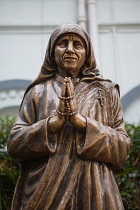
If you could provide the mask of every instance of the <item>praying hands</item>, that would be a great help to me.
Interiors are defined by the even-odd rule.
[[[74,86],[72,81],[70,77],[65,77],[64,83],[61,90],[61,96],[59,96],[60,102],[59,100],[59,105],[55,116],[51,117],[49,121],[49,129],[51,132],[55,132],[59,130],[64,124],[67,121],[65,120],[69,120],[74,127],[79,130],[83,131],[86,127],[86,118],[81,115],[77,113],[76,101],[75,100]]]

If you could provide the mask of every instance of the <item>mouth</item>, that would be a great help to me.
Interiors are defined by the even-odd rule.
[[[78,59],[75,57],[70,56],[66,56],[65,55],[64,60],[69,61],[76,61]]]

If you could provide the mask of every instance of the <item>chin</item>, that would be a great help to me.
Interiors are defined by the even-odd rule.
[[[67,76],[70,77],[76,77],[78,75],[79,71],[77,72],[72,69],[73,70],[68,70],[67,72]]]
[[[64,66],[65,72],[68,77],[70,77],[77,76],[77,75],[79,72],[79,70],[77,70],[77,66],[73,66],[69,65],[70,66],[66,65],[68,66]]]

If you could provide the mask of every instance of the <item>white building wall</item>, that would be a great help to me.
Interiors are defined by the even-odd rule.
[[[121,99],[130,91],[136,87],[140,85],[140,50],[140,0],[97,0],[97,15],[99,30],[99,38],[100,60],[100,67],[102,74],[103,72],[104,77],[109,78],[120,85],[121,95]],[[129,105],[124,112],[124,117],[125,121],[130,122],[140,122],[140,98],[136,97]]]
[[[76,23],[76,7],[75,0],[49,0],[45,1],[37,0],[4,0],[6,1],[0,0],[0,50],[0,56],[1,58],[0,63],[0,67],[1,75],[0,80],[17,79],[34,79],[37,75],[43,62],[48,41],[49,37],[52,32],[59,24],[66,23]]]
[[[101,65],[101,69],[103,73],[106,77],[111,77],[116,82],[120,84],[123,97],[126,93],[134,87],[140,84],[140,79],[136,76],[139,74],[140,64],[138,61],[140,58],[140,52],[139,54],[140,46],[140,0],[97,0],[97,10],[99,30],[100,48]],[[133,77],[131,76],[133,71]],[[125,78],[127,74],[127,79]]]
[[[35,79],[38,74],[44,58],[48,40],[50,35],[57,25],[65,23],[77,23],[86,24],[85,26],[91,34],[93,42],[95,41],[96,46],[99,46],[98,53],[99,67],[104,76],[111,79],[119,84],[121,88],[121,96],[122,98],[134,88],[140,85],[140,52],[140,0],[59,0],[0,0],[0,71],[0,81],[10,80],[14,79],[31,80]],[[5,113],[15,113],[14,106],[16,111],[21,99],[24,90],[22,88],[19,95],[19,90],[12,90],[0,91],[0,116],[5,115]],[[127,107],[124,112],[125,120],[129,122],[139,122],[140,116],[140,98],[136,97]],[[91,20],[94,16],[93,24],[99,34],[96,38],[91,29],[91,21],[89,25],[89,4],[92,4],[97,15],[95,20],[95,13],[93,16],[91,11]],[[78,4],[82,5],[82,10],[78,11]],[[83,7],[85,3],[85,10]]]

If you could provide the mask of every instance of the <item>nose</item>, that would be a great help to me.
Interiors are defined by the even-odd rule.
[[[74,42],[70,41],[68,43],[66,52],[69,53],[74,53],[74,50],[73,43]]]

